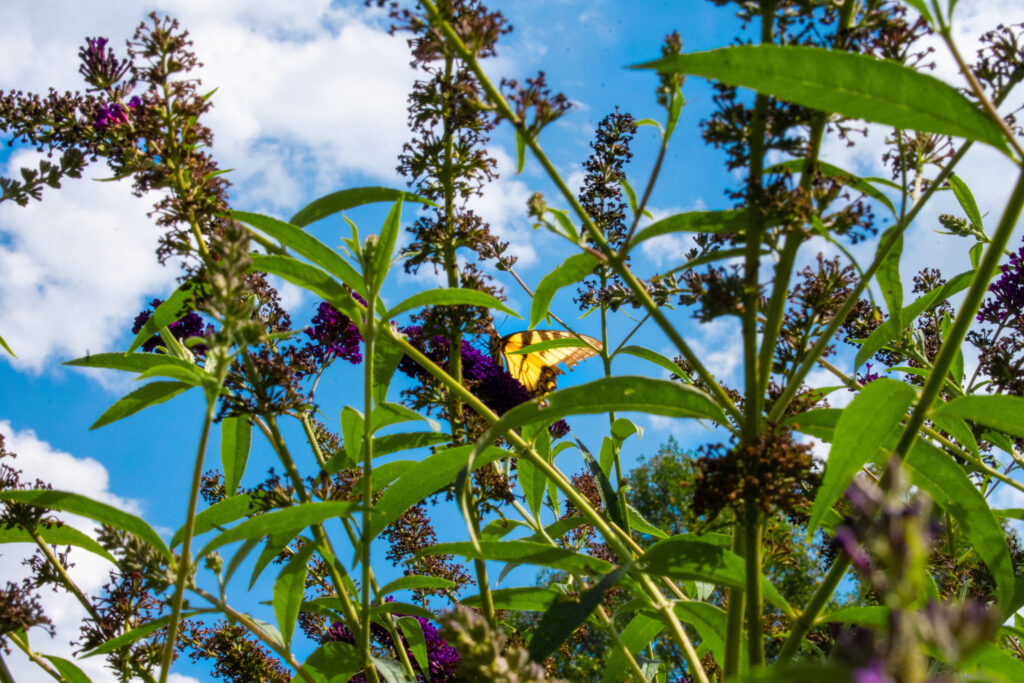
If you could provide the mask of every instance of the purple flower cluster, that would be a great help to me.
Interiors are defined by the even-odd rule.
[[[318,311],[305,331],[312,341],[308,348],[311,355],[323,366],[336,358],[341,358],[353,364],[359,364],[363,358],[360,346],[362,339],[355,324],[326,301],[319,304]],[[358,294],[354,297],[361,300]]]
[[[86,45],[79,49],[79,56],[82,62],[79,71],[92,88],[96,90],[107,90],[114,87],[124,76],[130,67],[127,59],[119,60],[112,48],[108,48],[109,39],[103,37],[97,38],[86,38]]]
[[[986,300],[979,311],[977,318],[979,322],[1001,325],[1011,321],[1015,317],[1019,316],[1024,309],[1024,246],[1015,253],[1011,254],[1009,262],[1001,266],[1001,275],[990,285],[989,290],[992,297]]]
[[[499,415],[533,398],[533,394],[520,382],[507,373],[499,362],[463,339],[461,352],[463,379],[471,390],[482,402]],[[411,326],[402,329],[411,343],[423,352],[430,360],[444,368],[448,366],[449,340],[443,336],[424,337],[421,326]],[[432,382],[434,378],[407,355],[401,361],[398,367],[403,373],[424,383]],[[553,436],[560,437],[568,433],[568,424],[560,420],[550,427]]]
[[[167,327],[173,336],[182,341],[192,337],[213,334],[213,325],[205,325],[201,317],[196,312],[190,312]],[[162,303],[162,299],[153,299],[150,304],[152,310],[144,310],[136,316],[132,329],[133,334],[137,334],[151,317],[153,311]],[[162,341],[159,335],[155,335],[142,344],[142,351],[151,353]],[[198,345],[193,349],[199,353],[204,353],[206,347]]]
[[[112,127],[123,125],[128,123],[128,111],[121,105],[117,103],[108,103],[101,106],[97,111],[92,125],[95,130],[102,132]],[[136,96],[131,98],[128,104],[128,109],[134,109],[141,105],[141,100]]]
[[[429,619],[417,616],[424,638],[426,646],[429,678],[425,676],[414,656],[404,635],[399,628],[399,634],[410,661],[417,672],[417,683],[425,683],[429,680],[433,683],[445,683],[454,681],[460,659],[457,650],[440,637],[437,630]],[[324,634],[323,641],[345,642],[355,645],[354,635],[346,626],[339,622],[334,622]],[[371,634],[374,641],[386,648],[394,650],[393,640],[386,630],[375,624],[371,624]],[[366,679],[363,673],[350,678],[349,683],[364,683]],[[388,596],[387,601],[391,603],[392,597]],[[406,616],[397,613],[396,617]]]

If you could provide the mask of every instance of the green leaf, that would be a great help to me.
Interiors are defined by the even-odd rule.
[[[463,288],[441,288],[420,292],[406,299],[387,312],[385,318],[393,319],[402,313],[428,305],[437,306],[463,305],[495,309],[517,318],[522,318],[518,314],[493,296],[484,292]]]
[[[901,428],[900,423],[917,394],[913,387],[897,380],[881,378],[864,386],[849,405],[843,410],[836,425],[831,449],[826,464],[823,480],[813,505],[807,528],[807,539],[811,538],[820,525],[825,514],[844,493],[859,470],[866,464],[875,460],[879,450],[891,433]]]
[[[64,365],[80,367],[114,369],[128,372],[141,373],[154,368],[166,365],[176,365],[186,368],[196,367],[187,361],[161,353],[115,353],[92,354],[88,356],[64,362]]]
[[[765,44],[735,46],[697,53],[670,56],[638,66],[657,69],[662,73],[683,73],[717,80],[735,86],[748,87],[783,100],[821,111],[888,125],[897,128],[948,135],[986,142],[1005,152],[1008,148],[1000,128],[955,88],[938,79],[892,61],[883,61],[866,55],[809,46],[781,46]]]
[[[382,187],[363,187],[337,191],[315,200],[296,213],[289,221],[292,225],[303,227],[334,214],[359,206],[373,203],[394,202],[398,200],[436,206],[432,201],[401,190]]]
[[[140,329],[127,351],[130,354],[155,335],[163,328],[167,327],[185,315],[189,311],[183,311],[183,307],[191,299],[194,286],[194,282],[188,281],[179,286],[167,299],[157,306],[149,318]]]
[[[965,212],[970,222],[974,225],[977,230],[983,231],[983,220],[975,199],[970,189],[964,181],[955,174],[951,174],[948,181],[958,201]]]
[[[530,328],[536,328],[547,315],[550,304],[556,292],[562,288],[580,281],[592,273],[598,263],[598,259],[588,251],[570,256],[566,259],[556,268],[542,278],[535,291],[531,307]]]
[[[526,140],[521,130],[516,127],[516,146],[517,166],[516,175],[521,174],[524,167],[525,159]]]
[[[344,458],[339,469],[362,462],[363,458],[365,426],[363,414],[351,406],[347,405],[342,408],[340,416],[340,423],[342,435],[342,442],[344,449]]]
[[[49,527],[38,526],[36,531],[47,544],[63,546],[74,546],[82,548],[100,556],[117,565],[116,560],[106,549],[90,536],[67,524],[62,525]],[[9,543],[35,543],[34,539],[28,530],[16,527],[8,528],[0,528],[0,544]]]
[[[496,609],[543,612],[547,610],[554,601],[563,595],[552,588],[532,586],[517,587],[493,590],[491,593],[493,604]],[[479,607],[481,603],[480,595],[474,595],[461,600],[461,604],[472,607]]]
[[[303,669],[308,673],[319,683],[346,683],[363,668],[361,655],[355,647],[348,643],[335,641],[322,644],[302,664]],[[305,679],[299,674],[292,678],[292,683],[304,683]]]
[[[377,335],[375,342],[373,377],[374,381],[373,398],[374,405],[378,407],[386,402],[387,394],[392,378],[397,367],[404,355],[404,351],[388,335]]]
[[[337,517],[347,517],[360,508],[357,504],[351,502],[330,501],[326,502],[310,502],[272,511],[247,520],[211,540],[197,555],[198,560],[217,548],[236,541],[291,531],[296,533],[309,526]]]
[[[170,622],[171,615],[168,614],[153,620],[107,641],[83,655],[83,658],[111,652],[144,638],[164,627]],[[216,612],[212,609],[203,609],[185,612],[180,615],[182,619],[198,615]]]
[[[253,549],[259,544],[261,539],[254,538],[246,541],[232,556],[225,569],[223,581],[225,586],[229,583],[234,574],[238,569],[243,561],[247,558]]]
[[[629,527],[633,530],[641,533],[650,535],[660,539],[668,538],[670,535],[655,526],[647,520],[631,505],[627,504],[627,512],[629,520]]]
[[[246,417],[228,417],[223,420],[221,426],[221,461],[224,474],[224,483],[226,494],[229,498],[235,495],[244,473],[249,455],[251,442],[251,424]]]
[[[428,496],[454,481],[460,471],[466,466],[472,446],[467,445],[440,451],[429,456],[411,468],[391,486],[386,490],[374,506],[369,531],[370,537],[376,537],[390,524],[397,520],[408,508],[418,503]],[[509,452],[496,448],[492,448],[478,456],[474,461],[474,470],[499,458],[512,456]]]
[[[54,655],[41,655],[50,661],[50,662],[67,683],[90,683],[90,678],[75,664],[71,661]]]
[[[745,565],[744,560],[724,546],[728,545],[728,537],[716,538],[712,535],[680,534],[657,542],[645,551],[637,561],[648,573],[677,579],[703,581],[741,590],[745,589]],[[767,578],[763,577],[762,590],[766,599],[781,607],[788,613],[792,613],[792,609]]]
[[[969,286],[975,271],[969,271],[953,277],[944,285],[931,290],[903,309],[901,316],[903,326],[908,326],[923,312],[939,304]],[[901,333],[903,329],[897,327],[891,318],[883,322],[863,343],[857,354],[855,364],[858,368],[868,359]]]
[[[916,9],[921,15],[930,25],[934,26],[935,22],[931,14],[926,5],[925,0],[903,0],[909,5]]]
[[[415,683],[414,679],[409,677],[403,665],[396,660],[388,658],[387,659],[375,656],[371,656],[371,661],[384,683]]]
[[[935,416],[965,419],[1019,438],[1024,438],[1024,398],[1018,396],[1000,395],[974,395],[958,397],[932,411]]]
[[[242,494],[225,498],[197,514],[194,520],[193,537],[197,537],[213,529],[218,528],[254,513],[252,506],[252,498],[250,494]],[[172,549],[181,543],[184,536],[184,526],[176,531],[171,542]]]
[[[276,275],[291,283],[303,288],[328,302],[338,310],[355,322],[361,321],[363,316],[349,292],[323,270],[287,256],[272,256],[257,254],[250,254],[252,262],[251,271],[261,271]]]
[[[961,345],[957,347],[957,351],[951,364],[949,371],[950,378],[955,387],[960,388],[965,377],[964,368],[963,346]],[[948,313],[943,313],[943,317],[941,323],[941,332],[943,340],[948,339],[952,325],[952,321]]]
[[[376,291],[378,291],[385,280],[391,264],[391,259],[400,229],[401,219],[402,200],[398,199],[394,204],[385,220],[380,233],[377,250],[374,256],[373,272],[376,283]]]
[[[959,663],[959,668],[967,672],[976,671],[983,675],[985,680],[990,680],[994,677],[1002,683],[1016,683],[1024,679],[1024,663],[1008,652],[991,643],[986,643],[975,652],[969,655],[966,660]]]
[[[602,601],[606,592],[617,584],[628,569],[629,565],[624,565],[603,576],[592,586],[579,595],[578,600],[572,599],[556,600],[545,612],[540,622],[534,630],[529,646],[529,655],[534,662],[542,662],[579,626],[583,623]]]
[[[425,672],[429,671],[429,663],[426,643],[421,624],[414,616],[405,616],[398,619],[398,624],[402,634],[408,643],[409,650],[413,653],[413,656],[421,671]]]
[[[435,619],[436,615],[432,612],[419,605],[413,603],[393,601],[389,602],[386,601],[371,608],[371,617],[378,617],[384,614],[401,614],[419,616],[431,620]]]
[[[640,612],[632,618],[620,636],[623,644],[629,652],[635,655],[639,653],[661,633],[666,626],[661,620],[653,618]],[[614,683],[623,680],[622,675],[628,669],[629,664],[623,653],[616,648],[609,651],[601,683]]]
[[[379,595],[384,596],[402,590],[415,590],[419,589],[436,590],[441,590],[454,588],[458,585],[449,580],[438,577],[428,576],[409,575],[398,578],[386,584],[379,589]]]
[[[680,601],[675,603],[673,610],[680,620],[691,625],[697,630],[703,646],[708,646],[717,661],[725,661],[725,645],[727,625],[726,611],[709,603],[697,601]]]
[[[721,234],[742,234],[750,222],[750,214],[743,210],[729,210],[727,211],[700,211],[677,214],[655,222],[637,233],[631,243],[631,249],[640,243],[652,238],[668,234],[680,232],[712,233]]]
[[[262,572],[271,561],[278,557],[301,530],[292,528],[268,536],[263,549],[255,562],[250,578],[249,588],[250,592]],[[239,552],[248,547],[250,542],[254,540],[259,541],[259,536],[246,540]]]
[[[616,492],[601,466],[585,446],[579,439],[575,439],[592,476],[596,481],[601,502],[611,521],[621,529],[628,529],[624,516],[619,504],[619,498]]]
[[[867,180],[829,163],[817,161],[816,166],[818,172],[825,176],[832,178],[865,195],[881,203],[896,217],[897,211],[890,199]],[[780,169],[785,169],[796,172],[802,172],[805,162],[800,158],[779,163],[765,169],[766,173]]]
[[[308,572],[308,563],[315,548],[314,544],[305,539],[302,546],[288,561],[275,580],[273,592],[273,607],[283,641],[289,649],[294,631],[296,621],[304,598],[306,577]]]
[[[22,502],[48,509],[69,512],[131,533],[157,550],[168,559],[172,557],[169,550],[155,530],[140,518],[106,504],[75,493],[49,489],[36,490],[0,490],[0,500]]]
[[[630,208],[635,221],[638,213],[638,203],[636,193],[632,186],[624,176],[618,179],[618,182],[625,192]],[[644,213],[649,215],[646,209]]]
[[[139,381],[159,377],[164,377],[179,381],[184,384],[201,387],[208,386],[212,389],[215,387],[213,378],[197,366],[189,364],[184,365],[165,363],[148,369],[135,378]]]
[[[593,348],[588,342],[572,337],[567,337],[559,339],[552,339],[531,344],[520,349],[508,353],[507,355],[526,355],[552,349],[565,348]]]
[[[855,624],[861,626],[883,628],[888,625],[891,611],[887,606],[854,606],[839,609],[819,618],[818,622]]]
[[[471,542],[442,543],[425,548],[417,552],[417,556],[452,555],[464,556],[468,559],[479,559],[539,565],[572,573],[593,576],[604,575],[611,571],[611,564],[604,560],[541,543],[517,540],[511,541],[481,541],[481,552],[477,552]]]
[[[622,353],[647,360],[667,370],[677,377],[689,381],[690,377],[672,360],[658,353],[643,347],[630,345],[621,348],[615,354]]]
[[[412,410],[400,404],[392,403],[382,403],[374,406],[372,421],[372,428],[374,432],[391,425],[411,421],[425,421],[432,431],[440,431],[441,426],[438,422]]]
[[[6,341],[0,335],[0,348],[2,348],[10,355],[15,358],[17,358],[16,354],[12,350]]]
[[[363,279],[354,267],[345,260],[336,250],[332,249],[299,227],[268,216],[254,213],[235,211],[233,217],[256,228],[325,270],[329,274],[337,278],[365,297],[366,291]]]
[[[562,389],[548,395],[542,400],[535,399],[522,404],[507,412],[481,436],[477,443],[478,448],[492,442],[507,431],[536,422],[548,424],[570,415],[605,413],[611,411],[635,411],[671,417],[707,418],[727,427],[728,422],[723,411],[711,397],[694,387],[676,382],[633,376],[620,376],[600,379],[586,384]]]
[[[151,406],[160,404],[169,400],[191,388],[188,384],[176,381],[159,381],[151,382],[121,398],[105,411],[95,423],[89,429],[94,430],[130,416]]]
[[[543,471],[527,458],[519,458],[517,462],[517,477],[528,505],[535,519],[539,519],[540,511],[542,507],[546,480]]]
[[[904,241],[902,233],[897,239],[893,247],[882,261],[876,273],[876,278],[887,306],[888,312],[893,328],[902,331],[904,324],[902,320],[903,306],[903,287],[899,270]],[[885,232],[879,242],[886,243],[889,233],[902,230],[899,225],[895,225]]]
[[[449,434],[434,432],[409,432],[407,433],[391,434],[373,439],[373,454],[374,458],[401,451],[427,447],[450,442],[451,438]],[[348,448],[344,448],[324,466],[324,471],[330,474],[335,473],[346,467],[356,464],[348,452]],[[360,452],[360,463],[362,456]]]
[[[908,455],[906,461],[913,483],[928,493],[936,504],[952,516],[982,560],[995,580],[999,605],[1005,609],[1011,604],[1015,590],[1013,566],[1007,545],[1005,534],[985,499],[963,469],[946,454],[926,441],[919,439]]]

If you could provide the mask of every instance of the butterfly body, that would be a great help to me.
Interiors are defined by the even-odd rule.
[[[577,363],[598,353],[602,348],[601,342],[591,337],[584,335],[577,336],[569,332],[557,330],[527,330],[504,336],[492,346],[492,354],[498,360],[503,363],[510,375],[520,382],[532,393],[537,396],[543,396],[555,390],[557,376],[565,373],[560,364],[572,369]],[[590,345],[562,346],[521,354],[514,353],[529,346],[545,342],[562,340],[573,340]]]

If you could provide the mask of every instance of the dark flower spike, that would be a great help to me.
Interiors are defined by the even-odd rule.
[[[107,47],[109,41],[106,37],[86,38],[86,45],[81,48],[78,53],[82,63],[79,68],[80,73],[91,87],[91,90],[110,91],[117,85],[129,70],[130,64],[128,59],[118,59],[113,50]]]

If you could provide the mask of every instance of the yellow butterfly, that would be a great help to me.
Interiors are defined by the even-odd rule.
[[[495,359],[503,363],[510,375],[519,381],[532,393],[537,396],[544,396],[556,389],[556,376],[566,372],[557,365],[562,363],[570,369],[579,362],[596,354],[603,348],[600,341],[585,335],[578,336],[591,346],[574,346],[554,348],[523,354],[514,354],[514,352],[534,344],[546,341],[577,338],[572,333],[558,330],[528,330],[510,334],[494,341],[491,350]]]

